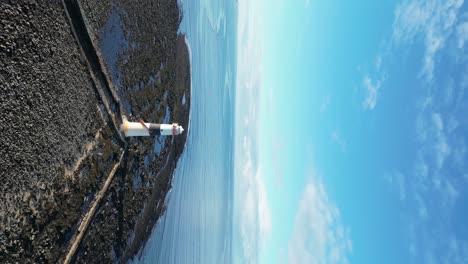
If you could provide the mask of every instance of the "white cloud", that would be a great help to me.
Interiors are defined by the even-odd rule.
[[[261,12],[261,1],[249,1],[241,0],[238,2],[237,49],[237,73],[236,80],[237,86],[236,96],[240,98],[236,102],[236,108],[244,111],[239,116],[246,127],[256,126],[257,122],[259,92],[263,76],[263,65],[262,61],[263,55],[263,22]],[[253,133],[257,132],[255,127]]]
[[[464,116],[464,110],[459,110],[453,106],[453,99],[446,100],[451,96],[436,96],[433,91],[420,103],[416,126],[417,142],[419,143],[418,158],[415,163],[414,175],[406,178],[408,188],[407,192],[414,203],[413,207],[409,206],[409,222],[414,229],[409,242],[409,247],[415,260],[423,259],[427,262],[442,263],[454,263],[458,264],[465,263],[468,258],[468,250],[458,245],[468,245],[465,238],[459,234],[456,229],[448,228],[446,223],[454,221],[454,214],[457,202],[460,197],[460,193],[464,185],[459,185],[463,179],[463,174],[466,170],[464,163],[457,160],[466,160],[466,147],[464,131],[466,131],[466,125],[458,120],[457,116]],[[442,91],[442,95],[453,92],[450,84],[447,88],[451,91]],[[451,109],[448,113],[442,109]],[[434,252],[444,252],[439,255]],[[407,200],[405,204],[411,204]]]
[[[453,148],[453,157],[454,165],[461,168],[463,167],[466,161],[467,153],[467,147],[465,139],[462,138],[454,140],[456,145]]]
[[[435,163],[435,169],[439,170],[443,167],[446,160],[452,152],[451,147],[448,142],[447,135],[456,121],[452,120],[449,122],[450,126],[445,127],[441,113],[433,112],[433,107],[432,98],[430,98],[425,100],[420,113],[416,120],[416,134],[418,140],[424,148],[430,148],[424,151],[426,154],[434,157]]]
[[[417,141],[419,145],[417,152],[418,157],[414,165],[413,174],[405,178],[405,189],[408,197],[403,201],[408,207],[408,222],[413,228],[408,247],[415,261],[422,259],[428,263],[454,263],[458,264],[465,263],[468,256],[468,251],[455,245],[467,244],[466,239],[458,234],[456,229],[448,228],[446,223],[453,221],[455,207],[460,195],[460,182],[463,178],[463,173],[457,176],[456,171],[464,171],[464,163],[457,163],[458,155],[464,156],[466,147],[463,138],[458,133],[462,133],[463,126],[454,116],[438,111],[452,105],[451,100],[445,100],[429,94],[419,106],[420,112],[416,124]],[[437,255],[436,252],[444,252]]]
[[[365,74],[363,79],[362,84],[365,90],[365,97],[362,103],[362,107],[366,110],[372,110],[376,107],[379,94],[382,84],[385,80],[387,78],[385,70],[382,70],[382,55],[376,55],[375,61],[372,65],[371,71],[375,74],[373,78],[369,72]]]
[[[311,178],[304,191],[297,210],[294,229],[293,236],[288,245],[288,263],[312,263],[323,264],[328,263],[332,264],[339,263],[348,263],[348,256],[352,249],[352,242],[350,238],[350,229],[341,224],[340,213],[338,209],[335,205],[329,198],[321,181]]]
[[[445,85],[445,91],[443,91],[442,98],[443,96],[444,103],[448,105],[453,103],[454,101],[454,97],[455,83],[453,79],[454,78],[449,78],[446,84]]]
[[[389,173],[384,176],[386,181],[390,184],[392,185],[396,185],[397,189],[398,189],[400,201],[402,201],[403,202],[406,198],[406,188],[405,177],[401,172],[397,171],[394,172],[390,173]]]
[[[272,146],[273,144],[273,154],[272,152],[273,160],[273,176],[275,180],[275,186],[276,186],[278,190],[282,188],[283,182],[280,169],[281,169],[280,165],[281,157],[280,153],[284,152],[283,151],[283,142],[278,135],[277,131],[274,132],[274,133]]]
[[[426,204],[425,199],[422,198],[421,195],[417,194],[416,193],[415,198],[417,205],[417,211],[420,219],[418,220],[426,220],[428,216],[428,212]]]
[[[433,101],[432,96],[429,96],[422,99],[420,99],[418,106],[420,110],[419,114],[416,120],[416,134],[417,138],[420,142],[424,142],[426,140],[427,136],[426,126],[426,122],[424,118],[424,114],[429,107],[431,107]]]
[[[382,58],[381,55],[377,56],[376,59],[375,66],[377,71],[380,71],[381,66],[382,62]]]
[[[464,249],[461,245],[467,245],[466,237],[459,234],[457,229],[446,225],[450,222],[460,223],[458,216],[454,214],[463,189],[466,185],[463,178],[466,173],[466,137],[466,122],[462,121],[467,108],[461,106],[466,102],[464,95],[463,74],[459,77],[457,71],[447,71],[451,66],[460,67],[460,74],[465,67],[466,57],[464,49],[468,34],[468,14],[461,15],[460,10],[464,4],[464,0],[402,0],[396,5],[392,36],[383,57],[384,61],[388,58],[402,56],[408,52],[408,47],[421,50],[419,78],[426,94],[417,106],[418,112],[415,124],[416,159],[413,163],[413,170],[384,176],[386,180],[396,187],[396,195],[401,202],[403,212],[402,217],[409,227],[408,250],[413,259],[413,263],[468,263],[468,246]],[[376,94],[372,88],[378,84],[368,77],[367,83],[370,88],[368,94],[367,105],[372,106],[374,93],[378,98],[378,88]],[[375,69],[380,70],[377,61]]]
[[[237,27],[238,33],[237,37],[238,57],[238,68],[237,77],[241,79],[241,84],[247,89],[259,89],[254,85],[261,80],[263,71],[262,57],[263,55],[263,22],[261,1],[252,1],[240,0],[238,3],[238,23]]]
[[[393,39],[397,42],[412,42],[415,37],[422,29],[424,25],[428,20],[431,14],[431,10],[424,5],[424,1],[404,1],[398,5],[395,10],[395,18],[393,26]]]
[[[377,102],[378,92],[380,88],[381,84],[382,83],[378,80],[374,83],[369,76],[365,76],[363,80],[363,84],[366,89],[367,93],[366,97],[363,102],[362,104],[365,110],[373,110],[375,107]]]
[[[397,44],[404,44],[413,43],[420,36],[422,36],[425,44],[425,52],[423,60],[423,65],[421,71],[421,75],[426,81],[432,82],[435,65],[434,66],[435,57],[441,48],[443,48],[447,39],[453,32],[456,25],[458,11],[463,4],[463,0],[447,0],[449,1],[405,0],[396,7],[395,14],[395,18],[393,26],[393,41]]]
[[[320,108],[320,112],[325,112],[328,108],[328,107],[330,104],[330,95],[328,95],[323,97],[322,102]]]
[[[442,192],[445,194],[444,197],[445,198],[443,202],[446,206],[453,207],[455,202],[457,199],[459,195],[459,192],[452,182],[448,180],[444,181],[444,184]]]
[[[271,238],[272,227],[270,206],[261,167],[257,165],[253,156],[254,148],[251,137],[244,136],[242,147],[243,154],[235,166],[242,169],[242,173],[236,173],[237,180],[236,191],[236,201],[240,215],[239,219],[240,223],[240,228],[242,243],[242,253],[245,261],[249,263],[256,263],[259,253],[262,249],[267,239]]]
[[[330,135],[330,139],[332,142],[333,143],[337,144],[342,152],[346,152],[347,148],[347,141],[344,139],[339,130],[334,130]]]
[[[256,263],[266,241],[271,237],[272,225],[269,201],[261,166],[258,162],[258,124],[259,102],[263,71],[262,60],[262,48],[263,30],[261,1],[253,1],[239,0],[238,5],[237,57],[236,96],[236,139],[237,143],[235,147],[235,177],[234,220],[240,234],[240,247],[234,249],[234,253],[241,263]]]
[[[270,238],[272,232],[271,209],[269,203],[268,196],[266,188],[261,167],[257,169],[256,177],[255,178],[257,190],[257,202],[258,200],[257,208],[258,220],[260,235],[261,239],[260,242],[261,247],[264,247],[266,240]]]
[[[434,146],[435,150],[436,160],[437,169],[440,169],[443,165],[447,157],[450,153],[450,148],[448,145],[446,137],[444,130],[444,124],[440,113],[432,113],[432,118],[434,134]]]
[[[458,25],[457,30],[458,44],[458,48],[463,49],[465,45],[465,43],[468,39],[468,22],[461,23],[463,24]]]

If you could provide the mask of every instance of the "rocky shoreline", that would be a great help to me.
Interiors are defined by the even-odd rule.
[[[7,1],[0,3],[0,80],[2,86],[0,93],[0,126],[4,136],[0,141],[0,255],[0,263],[42,263],[63,261],[69,242],[75,231],[78,223],[123,150],[106,114],[104,104],[94,88],[95,84],[69,24],[62,3],[57,0],[39,4],[34,1]],[[106,74],[112,82],[125,114],[134,120],[141,118],[154,122],[179,122],[184,128],[188,126],[190,103],[190,66],[188,50],[183,35],[178,34],[181,12],[175,1],[99,1],[79,0],[93,42]],[[171,186],[172,174],[185,145],[186,134],[176,139],[166,138],[127,139],[127,151],[81,242],[73,259],[75,263],[125,262],[139,251],[151,232],[153,226],[164,211],[164,200]],[[120,27],[120,49],[111,49],[115,53],[110,56],[105,44],[106,32],[114,33]]]

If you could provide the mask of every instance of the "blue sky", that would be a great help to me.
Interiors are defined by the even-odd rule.
[[[234,260],[252,263],[468,263],[468,199],[466,190],[468,183],[467,149],[468,131],[468,53],[468,5],[463,0],[443,1],[426,0],[360,1],[358,5],[349,1],[323,0],[288,1],[284,0],[262,1],[239,0],[238,9],[235,175],[235,226],[239,226],[240,234],[235,243]]]

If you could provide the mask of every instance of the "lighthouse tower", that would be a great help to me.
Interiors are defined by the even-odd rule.
[[[122,116],[123,123],[120,128],[123,133],[124,133],[126,137],[144,136],[148,136],[165,135],[170,136],[170,135],[174,136],[182,134],[184,130],[182,126],[178,125],[177,123],[169,124],[163,124],[147,123],[142,120],[138,122],[129,122],[125,116]]]

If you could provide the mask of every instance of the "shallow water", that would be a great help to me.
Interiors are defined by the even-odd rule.
[[[124,35],[123,28],[123,23],[119,13],[125,11],[117,8],[115,5],[112,8],[108,21],[100,31],[99,36],[100,40],[99,47],[109,69],[110,74],[113,81],[117,89],[120,87],[120,71],[117,62],[119,54],[128,48],[128,37]]]
[[[184,1],[183,5],[184,17],[180,30],[186,33],[191,52],[192,79],[191,116],[189,132],[185,149],[174,172],[173,187],[167,199],[167,211],[154,228],[151,237],[134,263],[231,263],[232,198],[233,192],[233,161],[234,89],[235,63],[236,9],[235,2],[227,3],[211,0],[199,4],[194,1]]]

